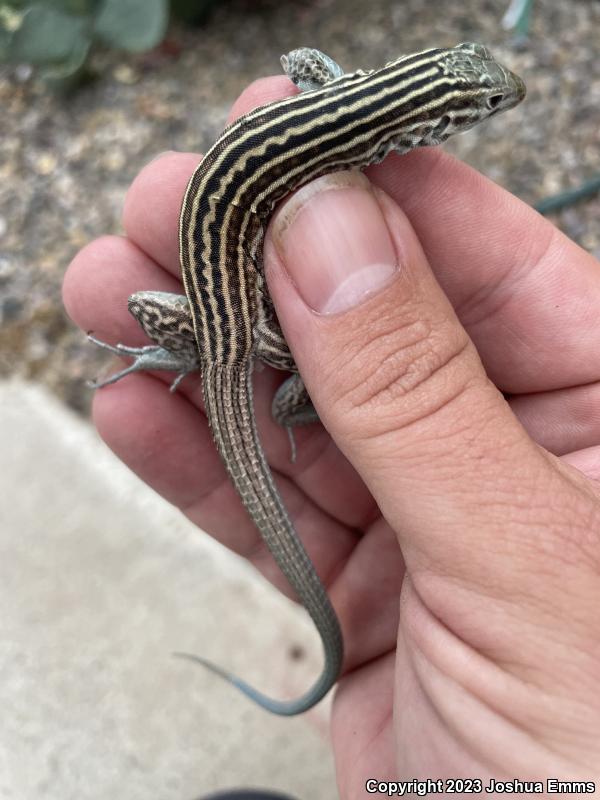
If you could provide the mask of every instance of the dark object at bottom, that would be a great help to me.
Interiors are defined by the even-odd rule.
[[[289,795],[267,790],[257,790],[240,789],[236,790],[227,790],[196,798],[196,800],[298,800]]]

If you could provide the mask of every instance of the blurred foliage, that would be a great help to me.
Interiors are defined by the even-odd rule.
[[[199,25],[204,23],[212,10],[217,4],[219,0],[170,0],[171,14],[187,24],[194,25]]]
[[[522,40],[526,39],[529,34],[533,5],[533,0],[511,0],[508,8],[503,18],[503,27],[507,30],[514,30],[517,36]]]
[[[93,47],[99,45],[134,53],[150,50],[163,40],[171,12],[189,23],[201,23],[216,0],[117,0],[0,0],[0,61],[5,63],[28,64],[37,68],[44,77],[54,79],[71,78],[82,70]]]
[[[15,64],[27,64],[36,68],[43,77],[63,81],[82,74],[93,46],[103,46],[134,53],[147,51],[157,46],[164,39],[170,15],[175,16],[187,24],[202,24],[219,0],[0,0],[0,62]],[[533,0],[511,0],[503,20],[504,27],[524,36],[528,31]]]

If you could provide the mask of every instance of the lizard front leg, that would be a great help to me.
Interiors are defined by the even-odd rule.
[[[304,47],[296,49],[281,57],[280,61],[284,71],[292,81],[302,91],[308,91],[316,89],[345,74],[342,67],[330,57],[316,49]]]
[[[319,421],[319,418],[301,377],[298,373],[294,373],[287,380],[282,383],[276,392],[272,402],[271,411],[273,419],[287,430],[291,453],[290,457],[292,462],[296,462],[296,446],[293,428]]]

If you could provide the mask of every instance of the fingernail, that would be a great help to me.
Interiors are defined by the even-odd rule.
[[[325,314],[339,313],[359,304],[389,284],[398,269],[397,256],[386,222],[371,185],[362,173],[350,171],[330,174],[322,177],[302,188],[291,197],[274,218],[272,232],[274,244],[284,265],[305,303],[315,311]]]

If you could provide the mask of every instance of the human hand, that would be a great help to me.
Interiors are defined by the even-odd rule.
[[[319,426],[298,432],[298,462],[291,465],[287,437],[269,418],[270,399],[282,377],[268,369],[255,376],[258,426],[285,502],[339,613],[346,641],[346,672],[335,698],[333,730],[341,797],[364,797],[366,779],[469,777],[599,779],[598,671],[594,660],[598,632],[598,475],[597,365],[600,274],[597,263],[522,203],[440,151],[417,151],[368,170],[369,179],[388,193],[371,192],[360,179],[334,191],[303,189],[278,212],[265,246],[265,267],[280,319],[321,418],[346,460]],[[189,378],[174,397],[155,376],[135,375],[95,396],[94,421],[112,448],[152,486],[227,545],[247,555],[279,586],[286,588],[226,480],[206,427],[199,427],[200,388]],[[110,339],[142,344],[143,335],[126,313],[126,296],[141,287],[178,292],[177,215],[186,182],[199,157],[169,154],[147,166],[130,189],[125,212],[126,238],[106,237],[87,247],[75,260],[65,282],[65,303],[76,322]],[[254,84],[236,105],[237,114],[286,92],[285,78]],[[331,294],[350,269],[351,298],[367,300],[343,312],[344,293]],[[479,357],[493,383],[510,396],[508,403],[485,375]],[[375,275],[384,282],[369,289],[365,281]]]

